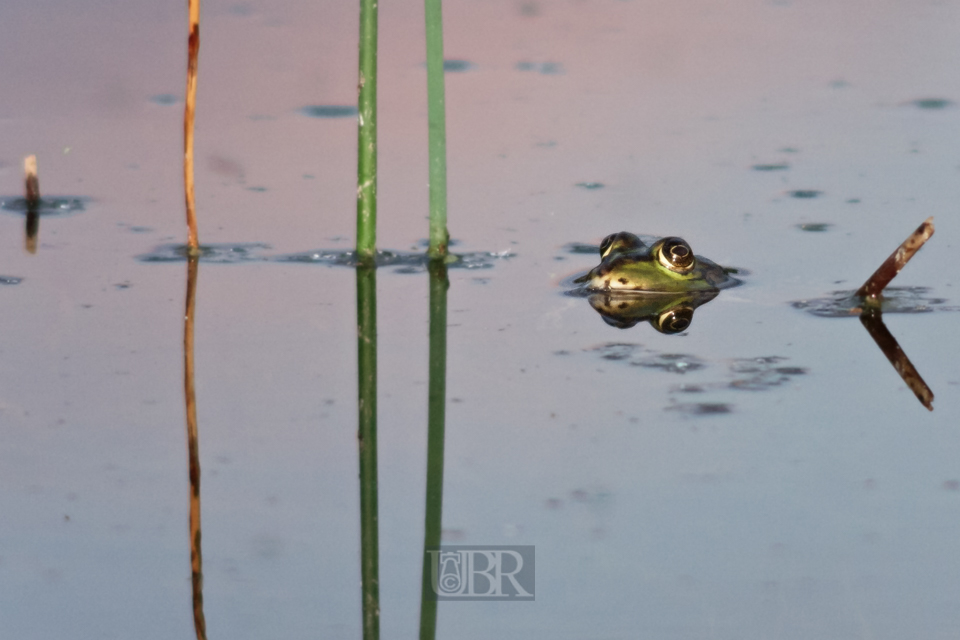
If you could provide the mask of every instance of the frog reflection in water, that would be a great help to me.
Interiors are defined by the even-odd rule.
[[[645,320],[662,333],[680,333],[690,326],[695,309],[716,297],[720,289],[735,286],[741,283],[714,262],[694,255],[688,243],[677,237],[661,238],[648,247],[636,234],[621,232],[606,237],[600,245],[601,264],[573,282],[580,285],[579,293],[573,294],[587,296],[591,305],[608,324],[623,329],[631,327]]]
[[[601,264],[573,282],[590,291],[615,292],[644,292],[677,293],[716,291],[739,283],[720,266],[710,260],[694,255],[690,245],[678,237],[661,238],[649,247],[636,235],[626,232],[621,232],[605,237],[600,246]]]

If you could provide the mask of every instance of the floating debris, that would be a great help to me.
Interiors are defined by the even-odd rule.
[[[788,170],[791,166],[787,163],[773,163],[769,164],[756,164],[751,167],[755,171],[764,172],[768,172]]]
[[[312,105],[303,107],[298,111],[302,114],[314,118],[345,118],[356,117],[358,113],[358,108],[354,105]]]
[[[787,358],[779,356],[762,357],[743,359],[737,359],[730,363],[729,370],[735,377],[727,386],[733,390],[763,391],[783,384],[795,376],[807,374],[807,369],[800,367],[776,366]]]
[[[216,244],[200,246],[199,262],[229,264],[256,262],[318,264],[356,268],[360,263],[354,250],[321,250],[279,255],[264,255],[271,246],[261,243],[242,243],[238,244]],[[431,259],[425,253],[378,250],[375,257],[376,267],[396,267],[395,273],[421,273],[426,271]],[[494,267],[494,261],[512,258],[516,255],[509,250],[499,252],[474,252],[458,254],[450,253],[446,258],[446,268],[461,269],[485,269]],[[186,245],[169,244],[157,247],[153,252],[139,256],[138,261],[150,263],[181,262],[188,260],[188,249]]]
[[[936,311],[959,311],[960,307],[946,305],[946,299],[929,295],[930,287],[887,287],[882,296],[878,299],[880,308],[883,313],[926,313]],[[864,311],[864,299],[853,290],[832,291],[828,297],[795,301],[791,303],[791,307],[805,311],[815,316],[836,318],[857,316]]]
[[[354,250],[318,250],[314,251],[277,256],[269,259],[274,262],[321,264],[332,266],[356,267],[361,263]],[[426,253],[378,250],[374,257],[374,262],[377,267],[397,267],[396,273],[421,273],[426,271],[431,259]],[[446,267],[454,269],[482,269],[493,268],[495,260],[508,259],[517,255],[508,250],[500,252],[449,253],[445,259]]]
[[[687,354],[662,354],[644,349],[642,345],[637,343],[605,343],[587,350],[597,352],[602,359],[613,361],[625,361],[631,366],[657,369],[669,373],[683,374],[703,369],[707,364],[695,356]]]
[[[53,196],[49,197],[42,197],[36,200],[35,212],[42,216],[65,216],[84,211],[91,198],[72,196]],[[31,208],[28,198],[18,197],[0,199],[0,210],[23,214],[28,212]]]
[[[633,343],[604,343],[588,350],[598,352],[601,358],[608,360],[625,360],[631,358],[636,353],[641,352],[643,348],[641,344]]]
[[[22,278],[13,276],[0,276],[0,285],[16,285],[22,283]]]
[[[198,256],[199,262],[222,264],[231,264],[260,261],[269,260],[259,252],[269,249],[269,245],[258,243],[245,243],[243,244],[222,244],[200,245]],[[191,249],[185,244],[169,244],[157,247],[153,252],[136,257],[139,261],[147,263],[157,263],[186,262],[191,255]]]
[[[726,373],[712,373],[713,380],[707,377],[713,363],[690,354],[674,353],[659,353],[638,343],[610,342],[583,350],[599,355],[604,360],[629,366],[657,370],[664,373],[685,376],[690,373],[692,379],[671,386],[669,393],[673,397],[664,410],[675,411],[692,416],[712,415],[732,412],[734,405],[726,401],[731,392],[747,391],[754,392],[766,391],[785,385],[797,377],[808,374],[808,368],[785,363],[789,359],[782,356],[764,356],[720,361],[726,363]],[[698,396],[698,402],[677,402],[677,393],[689,400],[691,395]],[[719,394],[720,398],[712,397]]]

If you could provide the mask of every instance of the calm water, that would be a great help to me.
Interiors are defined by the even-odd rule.
[[[450,229],[463,251],[510,252],[490,269],[450,271],[444,531],[450,544],[535,544],[538,588],[535,603],[440,603],[438,638],[955,638],[960,627],[960,430],[957,312],[886,315],[886,323],[936,395],[932,414],[918,403],[856,319],[816,318],[789,303],[855,287],[928,215],[936,216],[937,234],[895,281],[960,305],[955,275],[960,127],[960,6],[955,2],[736,2],[447,0],[445,10],[449,133]],[[36,153],[44,195],[89,198],[82,213],[41,217],[37,253],[25,252],[22,214],[0,211],[0,305],[0,625],[16,638],[190,638],[192,631],[182,365],[185,264],[147,264],[136,257],[185,237],[180,162],[186,18],[181,4],[6,0],[0,8],[0,200],[22,196],[21,158]],[[210,638],[344,638],[360,636],[359,533],[356,427],[355,275],[349,269],[294,263],[200,264],[196,321],[196,379],[203,486],[204,607]],[[205,2],[199,75],[197,197],[203,243],[264,243],[266,255],[352,247],[356,121],[346,109],[356,98],[356,6],[339,2]],[[418,626],[426,448],[427,275],[378,273],[381,606],[383,638],[413,638]],[[683,236],[701,256],[749,271],[744,283],[698,309],[689,331],[670,337],[645,324],[621,331],[605,324],[584,299],[562,296],[561,280],[597,262],[564,247],[618,231]],[[426,233],[426,120],[422,6],[383,2],[380,29],[380,247],[409,251]]]

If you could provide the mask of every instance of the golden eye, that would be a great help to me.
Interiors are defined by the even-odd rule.
[[[623,231],[606,236],[601,243],[600,248],[601,259],[605,259],[612,251],[622,252],[645,248],[646,246],[638,236],[628,232]]]
[[[692,249],[683,239],[676,237],[670,237],[662,240],[656,255],[661,265],[675,272],[682,273],[688,272],[694,268],[695,264],[695,258]]]
[[[693,313],[693,309],[685,305],[681,305],[670,309],[660,314],[656,319],[656,323],[654,327],[661,332],[667,334],[675,334],[686,330],[692,322]]]
[[[605,258],[618,234],[611,234],[604,238],[600,246],[600,253],[601,259]]]

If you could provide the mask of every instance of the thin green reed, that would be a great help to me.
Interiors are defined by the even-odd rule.
[[[361,262],[372,263],[376,249],[377,144],[376,118],[377,114],[377,45],[378,17],[377,0],[361,0],[360,17],[358,104],[358,174],[356,251]]]
[[[445,420],[447,318],[447,291],[449,284],[445,265],[439,260],[432,260],[429,265],[430,279],[429,364],[427,461],[423,565],[420,625],[420,640],[434,640],[436,634],[437,600],[433,585],[435,569],[429,551],[438,549],[441,539],[444,457]]]
[[[443,61],[443,46],[441,0],[425,0],[427,64],[429,151],[429,181],[430,223],[429,256],[433,258],[440,258],[447,254],[449,236],[447,230],[447,198],[445,92]]]
[[[379,633],[378,518],[377,429],[377,351],[376,270],[374,266],[361,266],[356,269],[358,345],[358,399],[359,417],[358,440],[360,487],[362,608],[364,640],[378,640]]]

